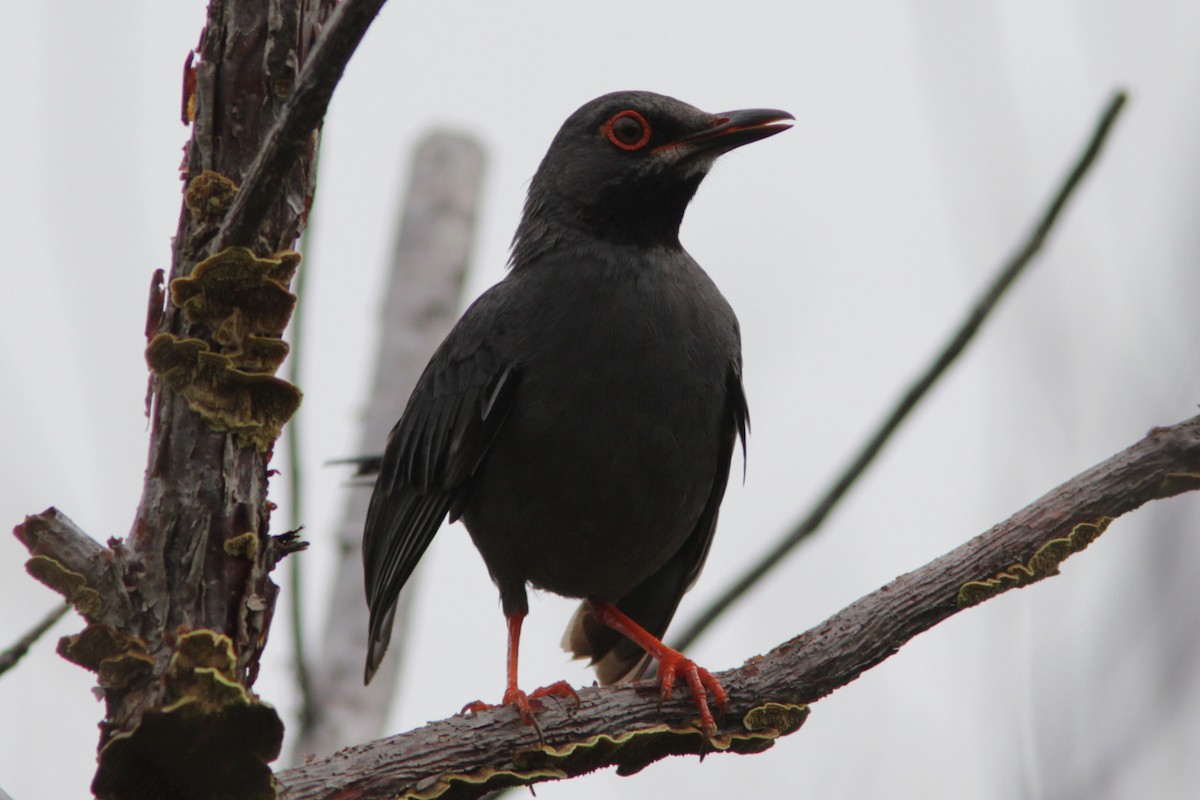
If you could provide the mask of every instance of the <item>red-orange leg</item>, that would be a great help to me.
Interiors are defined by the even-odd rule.
[[[525,613],[507,616],[508,632],[508,643],[506,665],[506,686],[501,705],[511,705],[516,707],[525,725],[536,726],[534,701],[542,697],[555,696],[573,699],[578,706],[579,699],[574,689],[565,681],[560,681],[527,694],[518,687],[518,670],[520,633]],[[498,706],[476,701],[465,705],[462,712],[478,712]]]
[[[669,647],[609,602],[591,602],[593,613],[596,620],[630,639],[654,658],[658,663],[658,675],[662,700],[668,699],[674,687],[677,675],[681,673],[688,685],[699,713],[702,729],[709,735],[715,734],[716,724],[708,704],[707,693],[711,692],[719,715],[724,712],[728,697],[727,693],[716,679],[707,671],[676,650]]]

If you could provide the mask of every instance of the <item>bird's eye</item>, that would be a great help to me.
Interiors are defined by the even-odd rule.
[[[644,117],[636,111],[626,110],[615,115],[604,124],[601,130],[604,136],[613,144],[619,148],[628,151],[638,150],[647,144],[651,136],[651,127]]]

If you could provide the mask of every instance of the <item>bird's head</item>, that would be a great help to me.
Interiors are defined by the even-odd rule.
[[[519,260],[522,240],[544,238],[554,226],[566,226],[604,240],[648,246],[678,246],[678,230],[686,207],[717,156],[745,144],[771,136],[790,127],[791,113],[773,109],[751,109],[710,114],[671,97],[643,91],[624,91],[604,95],[585,104],[563,123],[533,179],[514,247],[514,262]]]

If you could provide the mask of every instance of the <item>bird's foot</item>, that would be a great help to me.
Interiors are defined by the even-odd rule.
[[[682,674],[691,692],[700,717],[701,728],[707,737],[712,737],[716,730],[715,720],[708,704],[708,693],[711,692],[719,716],[724,713],[728,698],[727,693],[716,679],[707,671],[675,649],[669,647],[610,602],[589,601],[596,620],[623,635],[639,646],[658,662],[657,670],[661,693],[660,702],[669,699],[678,675]]]
[[[658,665],[657,669],[662,701],[666,701],[671,695],[678,675],[682,674],[692,694],[693,699],[699,713],[701,728],[708,737],[715,735],[716,727],[714,717],[709,707],[707,694],[711,692],[718,716],[724,713],[728,698],[727,693],[718,681],[705,669],[701,667],[678,651],[664,646],[664,652],[657,654]]]
[[[554,696],[573,700],[578,708],[580,701],[573,687],[567,681],[559,681],[547,686],[539,688],[528,694],[515,686],[511,686],[505,691],[501,704],[489,704],[478,700],[464,706],[461,713],[473,713],[504,706],[512,706],[516,708],[524,724],[536,727],[535,713],[545,708],[539,699],[549,696]]]

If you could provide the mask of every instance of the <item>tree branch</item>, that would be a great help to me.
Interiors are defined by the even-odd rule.
[[[19,525],[16,534],[31,552],[28,571],[63,594],[87,620],[83,633],[60,640],[59,654],[95,672],[106,707],[93,792],[106,800],[151,797],[269,798],[274,795],[268,763],[278,755],[283,731],[277,712],[252,692],[278,592],[269,575],[281,558],[299,547],[293,534],[271,535],[268,490],[270,452],[282,426],[300,402],[299,390],[274,375],[288,350],[281,336],[296,301],[288,286],[300,258],[292,249],[315,188],[316,141],[311,127],[302,134],[308,149],[289,154],[286,168],[269,176],[270,192],[240,197],[243,209],[255,219],[253,249],[229,248],[207,258],[238,183],[258,156],[334,4],[329,0],[221,0],[210,3],[197,59],[187,59],[183,106],[194,127],[186,149],[184,205],[173,245],[169,302],[158,275],[152,283],[145,358],[152,371],[149,454],[142,496],[128,538],[100,545],[52,509]]]
[[[1116,91],[1106,105],[1087,144],[1029,235],[1017,252],[998,272],[939,353],[896,402],[891,411],[802,521],[789,531],[690,623],[671,645],[684,651],[744,594],[783,561],[790,552],[817,529],[866,470],[904,420],[967,347],[1001,299],[1039,252],[1065,206],[1097,158],[1127,98],[1123,91]]]
[[[72,606],[68,603],[63,603],[50,611],[32,628],[11,646],[0,653],[0,675],[16,665],[25,655],[33,644],[51,628]]]
[[[964,609],[1007,591],[1056,574],[1062,561],[1094,541],[1114,519],[1150,501],[1200,489],[1200,416],[1169,427],[1155,429],[1139,442],[1068,481],[998,525],[943,556],[860,599],[816,627],[718,677],[730,694],[729,706],[711,745],[689,719],[695,708],[683,692],[658,707],[654,682],[579,690],[580,706],[553,701],[539,717],[545,743],[507,706],[468,717],[459,715],[400,735],[342,750],[334,756],[276,774],[281,799],[300,800],[336,795],[341,800],[364,800],[412,793],[422,798],[475,798],[505,786],[572,777],[607,765],[625,775],[669,755],[718,751],[755,752],[769,748],[777,737],[797,730],[807,714],[806,704],[816,701],[888,658],[910,639]]]
[[[298,156],[310,145],[310,137],[323,119],[335,88],[359,43],[386,0],[343,0],[328,20],[310,53],[285,103],[245,176],[210,253],[235,245],[250,246],[266,215],[265,210],[274,206],[283,190],[284,179],[293,169]]]

